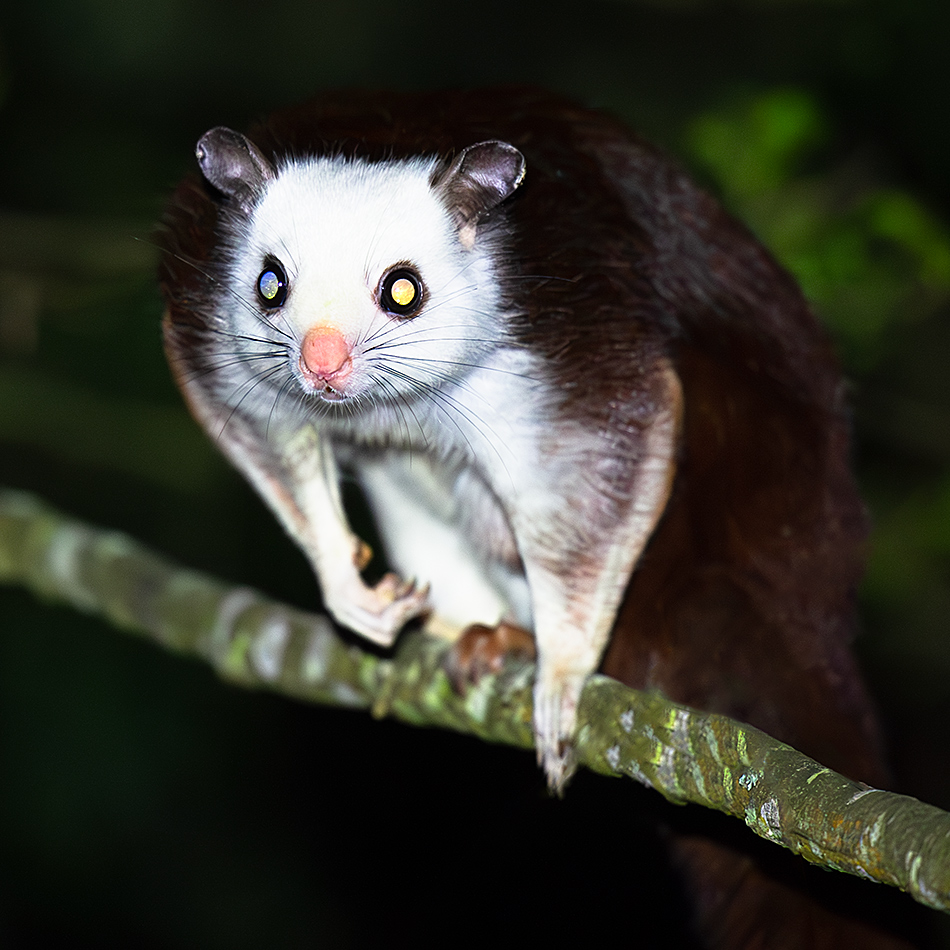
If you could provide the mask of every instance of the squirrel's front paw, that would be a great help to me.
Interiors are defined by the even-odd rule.
[[[329,585],[325,595],[326,605],[336,621],[375,643],[384,646],[391,646],[403,626],[410,620],[426,612],[428,608],[428,585],[419,588],[414,581],[405,582],[393,574],[387,574],[373,587],[368,587],[357,574],[348,580]]]

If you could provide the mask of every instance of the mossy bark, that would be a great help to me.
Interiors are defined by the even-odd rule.
[[[168,561],[121,533],[94,528],[71,519],[24,492],[0,491],[0,582],[24,586],[39,597],[95,614],[121,629],[153,640],[169,649],[204,659],[225,679],[245,687],[269,689],[306,701],[365,709],[417,725],[443,727],[526,748],[531,746],[531,664],[512,662],[498,675],[485,677],[462,697],[453,690],[443,669],[447,643],[416,631],[403,635],[391,657],[358,646],[325,616],[310,614],[277,603],[247,587],[235,587]],[[634,691],[606,677],[593,676],[585,687],[580,707],[576,754],[580,763],[602,774],[633,777],[675,802],[700,804],[740,817],[754,832],[822,866],[897,886],[931,907],[950,912],[950,815],[914,799],[855,783],[749,726],[672,703],[659,694]]]

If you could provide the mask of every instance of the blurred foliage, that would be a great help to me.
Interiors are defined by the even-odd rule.
[[[744,98],[696,118],[687,128],[687,150],[710,171],[726,202],[749,224],[796,277],[837,338],[849,370],[863,374],[880,363],[889,335],[909,320],[923,320],[950,300],[950,229],[911,192],[890,186],[873,174],[859,156],[849,156],[835,165],[810,163],[828,145],[832,124],[815,96],[802,89],[782,89]]]
[[[188,418],[163,363],[150,234],[168,191],[189,166],[196,137],[213,124],[243,126],[264,112],[333,85],[425,87],[532,81],[617,112],[684,160],[798,277],[836,338],[853,388],[858,472],[875,522],[859,650],[880,705],[901,789],[950,808],[950,385],[950,132],[946,54],[950,4],[939,0],[595,0],[537,5],[484,0],[476,8],[433,0],[281,0],[264,6],[251,0],[41,0],[0,10],[0,482],[38,491],[79,516],[123,528],[184,561],[310,607],[316,589],[302,558]],[[530,756],[228,690],[199,669],[118,637],[90,622],[6,591],[0,602],[0,855],[16,871],[0,894],[0,945],[191,947],[374,946],[403,931],[418,943],[526,937],[534,942],[613,939],[616,908],[641,895],[640,946],[678,947],[683,913],[653,914],[673,879],[660,871],[657,825],[695,820],[642,794],[582,775],[563,802],[549,802]],[[495,886],[467,851],[508,854],[519,847],[517,880]],[[950,946],[950,938],[928,917],[929,946]],[[577,920],[542,910],[584,907]],[[634,837],[642,859],[628,860]],[[889,903],[878,888],[868,902]]]

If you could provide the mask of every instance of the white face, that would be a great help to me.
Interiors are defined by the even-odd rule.
[[[232,289],[250,306],[232,307],[233,330],[250,337],[264,337],[286,347],[288,364],[300,392],[313,400],[356,405],[406,399],[465,374],[468,366],[494,341],[501,341],[500,299],[490,246],[465,247],[453,220],[429,183],[435,160],[373,164],[337,158],[323,158],[289,163],[271,180],[251,216],[232,270]]]

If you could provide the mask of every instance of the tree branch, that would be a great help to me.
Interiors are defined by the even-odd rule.
[[[448,644],[418,632],[404,634],[391,658],[354,645],[324,616],[310,614],[279,604],[248,588],[235,587],[163,559],[124,534],[95,528],[64,516],[27,493],[0,490],[0,582],[21,585],[45,600],[71,605],[178,652],[202,657],[226,680],[250,688],[265,688],[306,701],[371,710],[376,717],[391,716],[416,725],[439,726],[522,747],[531,747],[531,665],[512,661],[498,676],[486,676],[462,698],[453,691],[442,667]],[[931,907],[950,912],[950,814],[916,800],[851,781],[751,727],[669,702],[659,694],[638,692],[600,675],[586,685],[579,710],[578,761],[596,772],[633,777],[677,803],[696,803],[740,817],[753,831],[819,865],[897,886]]]

